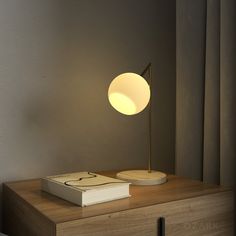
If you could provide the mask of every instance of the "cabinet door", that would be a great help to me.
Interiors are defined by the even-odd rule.
[[[222,235],[233,236],[233,195],[231,191],[207,195],[184,200],[180,200],[162,204],[134,209],[95,217],[58,224],[56,228],[57,236],[129,236],[163,236],[160,229],[160,224],[158,224],[158,219],[163,218],[165,222],[165,227],[164,231],[166,236],[189,236]]]

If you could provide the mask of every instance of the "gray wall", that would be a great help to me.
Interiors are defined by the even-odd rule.
[[[153,167],[170,172],[174,172],[175,84],[175,1],[157,0],[49,0],[0,0],[0,183],[18,179],[32,178],[72,171],[88,170],[92,171],[129,168],[145,167],[148,150],[147,141],[147,111],[136,116],[128,117],[118,113],[112,109],[107,100],[107,91],[110,81],[118,74],[127,71],[141,72],[150,60],[153,64],[154,85],[153,104],[153,142],[154,148]]]

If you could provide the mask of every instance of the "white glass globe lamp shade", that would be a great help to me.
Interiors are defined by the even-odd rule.
[[[108,93],[108,97],[109,101],[113,108],[114,108],[119,112],[126,115],[133,115],[143,111],[148,104],[150,100],[150,96],[151,96],[149,84],[147,82],[143,77],[135,73],[123,73],[116,77],[111,83],[109,87]]]

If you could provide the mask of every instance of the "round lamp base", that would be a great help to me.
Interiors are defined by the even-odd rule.
[[[165,183],[167,180],[167,176],[165,173],[157,171],[152,170],[151,172],[148,172],[148,170],[127,170],[129,171],[124,171],[117,173],[116,177],[119,179],[123,180],[135,185],[157,185]]]

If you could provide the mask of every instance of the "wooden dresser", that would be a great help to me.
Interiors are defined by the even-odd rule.
[[[130,186],[131,198],[124,199],[95,205],[82,208],[58,198],[41,191],[40,180],[30,180],[7,183],[3,184],[3,220],[4,232],[11,236],[107,236],[196,236],[212,235],[229,236],[233,236],[233,192],[229,189],[218,186],[210,185],[197,181],[170,175],[168,178],[168,182],[162,185],[156,186]],[[104,172],[100,174],[115,177],[115,172]]]

